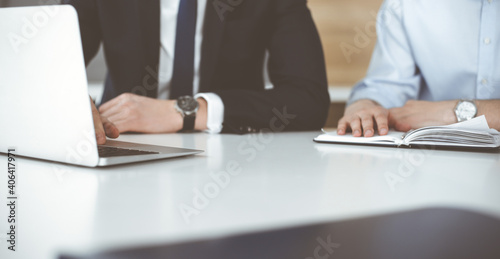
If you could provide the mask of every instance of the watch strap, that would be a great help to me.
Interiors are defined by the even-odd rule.
[[[182,131],[193,131],[195,126],[196,113],[189,115],[185,115],[184,118],[183,128]]]

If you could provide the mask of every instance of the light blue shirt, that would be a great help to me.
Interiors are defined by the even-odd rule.
[[[500,17],[500,0],[385,0],[378,15],[377,27],[378,39],[366,78],[354,87],[349,103],[362,99],[372,99],[387,108],[400,107],[412,99],[435,101],[466,99],[500,99]]]

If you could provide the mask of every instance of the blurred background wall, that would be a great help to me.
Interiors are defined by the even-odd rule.
[[[376,35],[374,26],[376,14],[383,0],[309,0],[308,4],[319,29],[325,53],[332,103],[327,127],[334,127],[343,113],[345,102],[353,85],[365,76],[376,40]],[[106,70],[106,65],[101,51],[87,69],[91,94],[99,97]],[[61,0],[0,0],[0,7],[13,6],[20,6],[46,4],[56,4]]]

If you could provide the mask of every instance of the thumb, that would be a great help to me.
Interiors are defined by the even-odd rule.
[[[94,103],[91,98],[91,102],[93,121],[94,125],[95,133],[96,140],[98,145],[101,145],[106,143],[106,137],[105,133],[101,119],[100,115]]]

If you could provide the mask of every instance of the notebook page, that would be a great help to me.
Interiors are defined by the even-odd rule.
[[[402,137],[404,134],[404,132],[390,131],[388,135],[382,136],[377,135],[373,137],[368,138],[362,137],[356,137],[352,136],[352,133],[348,133],[345,135],[339,135],[335,132],[337,131],[331,132],[322,131],[325,133],[315,138],[315,141],[324,142],[348,143],[357,144],[367,144],[390,145],[400,145],[402,141]]]
[[[462,122],[442,127],[458,129],[475,130],[484,131],[488,131],[490,128],[484,115],[480,116],[470,120],[468,121]]]
[[[500,133],[494,129],[490,129],[485,116],[481,116],[471,120],[450,125],[444,126],[438,126],[421,128],[410,132],[405,136],[404,143],[407,144],[411,143],[418,144],[428,143],[439,145],[441,142],[447,145],[482,146],[498,146],[500,142]]]

